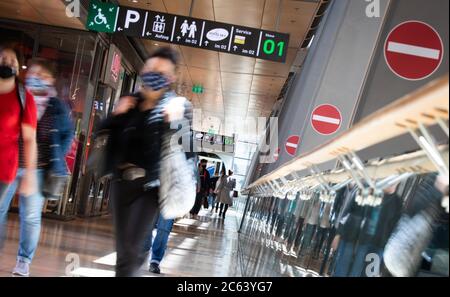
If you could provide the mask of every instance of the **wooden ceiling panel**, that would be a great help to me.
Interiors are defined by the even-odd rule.
[[[216,21],[229,23],[238,25],[261,28],[261,26],[264,7],[264,0],[225,0],[227,1],[219,0],[214,0],[214,8]]]
[[[221,92],[222,90],[221,85],[220,72],[219,72],[212,70],[203,69],[201,68],[189,67],[189,71],[191,78],[193,84],[199,84],[203,86],[205,90],[205,91],[209,91],[213,90]]]
[[[192,17],[209,20],[214,21],[215,19],[214,15],[213,0],[195,0],[192,15]],[[172,1],[174,0],[169,0]]]
[[[200,49],[183,46],[180,46],[182,55],[183,55],[186,65],[193,67],[201,68],[218,71],[220,68],[218,53],[217,52]]]
[[[163,0],[163,2],[168,13],[188,16],[190,11],[190,7],[192,2],[192,0]]]
[[[254,68],[256,62],[256,58],[237,56],[225,53],[219,53],[220,65],[221,71],[227,72],[240,73],[249,74],[253,74]]]
[[[230,72],[221,72],[222,86],[223,91],[226,92],[231,92],[250,93],[250,92],[253,76],[252,74],[228,73]]]
[[[262,29],[274,31],[276,30],[277,17],[279,5],[279,2],[283,0],[266,0],[266,4],[265,5],[263,18],[262,25]]]
[[[163,1],[164,0],[138,0],[138,2],[136,2],[129,0],[119,0],[119,3],[123,6],[133,7],[148,10],[164,12],[167,12],[166,7]]]
[[[289,1],[285,1],[282,10],[279,25],[279,31],[285,33],[290,33],[290,40],[289,47],[299,48],[305,36],[309,29],[310,24],[315,15],[317,9],[318,3],[311,2]]]
[[[274,95],[278,95],[285,82],[286,79],[284,78],[265,76],[260,76],[254,75],[251,90],[252,95],[253,94],[260,94],[272,96]]]
[[[48,24],[48,21],[41,15],[25,0],[19,0],[15,1],[0,1],[0,17],[11,19],[23,20],[37,23]]]

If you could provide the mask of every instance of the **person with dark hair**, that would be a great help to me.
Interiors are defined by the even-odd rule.
[[[69,109],[62,100],[56,98],[56,92],[54,88],[56,73],[56,67],[50,62],[44,59],[38,58],[30,62],[26,76],[26,87],[33,94],[37,109],[37,133],[38,153],[37,164],[38,190],[35,195],[27,197],[20,195],[20,203],[19,207],[21,228],[17,264],[13,271],[14,275],[29,276],[29,269],[39,241],[41,224],[41,214],[45,199],[42,194],[44,179],[47,183],[54,182],[59,178],[64,181],[68,175],[67,167],[65,161],[65,156],[70,146],[74,131]],[[15,181],[9,188],[5,197],[0,205],[0,215],[5,216],[16,191],[18,181],[22,178],[21,173],[25,167],[22,147],[20,147],[19,170]],[[59,197],[46,197],[50,199]]]
[[[196,198],[194,206],[190,212],[194,217],[195,218],[198,214],[201,208],[202,204],[206,206],[205,208],[208,208],[207,203],[207,197],[209,193],[210,185],[210,175],[207,169],[206,170],[207,164],[207,160],[205,159],[201,159],[198,166],[198,177],[199,181],[198,186]]]
[[[113,112],[113,116],[107,119],[100,125],[100,129],[110,130],[110,142],[107,160],[112,169],[113,177],[111,193],[117,255],[116,270],[116,277],[136,276],[140,267],[145,262],[144,240],[153,228],[159,213],[160,164],[163,135],[164,139],[180,130],[179,124],[189,125],[192,118],[192,105],[184,98],[177,96],[170,86],[176,82],[176,71],[179,58],[176,51],[166,46],[155,51],[146,61],[140,74],[143,82],[143,88],[135,95],[121,98]],[[183,147],[186,139],[191,139],[183,134]],[[182,131],[191,131],[183,126]]]
[[[37,193],[37,183],[36,168],[37,148],[36,137],[37,115],[35,103],[32,94],[18,81],[19,65],[17,54],[13,48],[7,47],[0,47],[0,131],[2,138],[0,145],[0,206],[5,205],[6,196],[11,187],[17,187],[17,180],[20,180],[19,189],[20,194],[28,199],[22,199],[22,204],[27,204]],[[4,241],[7,209],[2,208],[0,211],[0,248]],[[23,169],[18,170],[19,160],[19,138],[23,142]]]

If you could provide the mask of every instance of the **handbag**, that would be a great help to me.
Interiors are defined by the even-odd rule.
[[[45,198],[51,200],[60,200],[63,196],[64,192],[69,180],[69,176],[64,176],[56,175],[50,172],[45,177],[42,193]]]
[[[107,176],[112,174],[111,159],[108,163],[109,151],[109,144],[111,137],[111,130],[105,129],[97,132],[94,138],[91,149],[89,154],[87,163],[86,167],[87,171],[92,171],[100,178]]]
[[[161,214],[164,219],[174,219],[182,216],[188,213],[193,207],[195,203],[197,192],[194,159],[187,159],[185,152],[180,144],[171,142],[172,133],[165,133],[162,138],[160,172],[159,202]]]

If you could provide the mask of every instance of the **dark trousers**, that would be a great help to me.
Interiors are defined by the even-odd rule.
[[[220,210],[219,215],[223,215],[221,216],[225,217],[227,211],[229,206],[228,204],[220,203]]]
[[[145,237],[154,226],[159,213],[158,196],[158,187],[147,191],[143,190],[144,179],[138,179],[134,181],[116,181],[112,183],[112,205],[115,231],[117,256],[116,269],[116,277],[124,277],[137,276],[138,271],[145,260],[145,253],[142,248],[144,243]]]
[[[204,196],[205,196],[203,192],[200,192],[196,194],[195,204],[194,205],[190,212],[192,214],[193,214],[197,215],[199,212],[203,203],[204,203]]]

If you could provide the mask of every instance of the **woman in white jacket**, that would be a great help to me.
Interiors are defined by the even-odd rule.
[[[215,191],[217,195],[216,213],[220,202],[220,209],[219,216],[225,217],[227,211],[229,206],[232,206],[233,200],[231,191],[235,188],[236,184],[236,180],[231,177],[233,173],[230,169],[228,176],[225,174],[225,170],[222,170],[222,174],[217,183]]]

